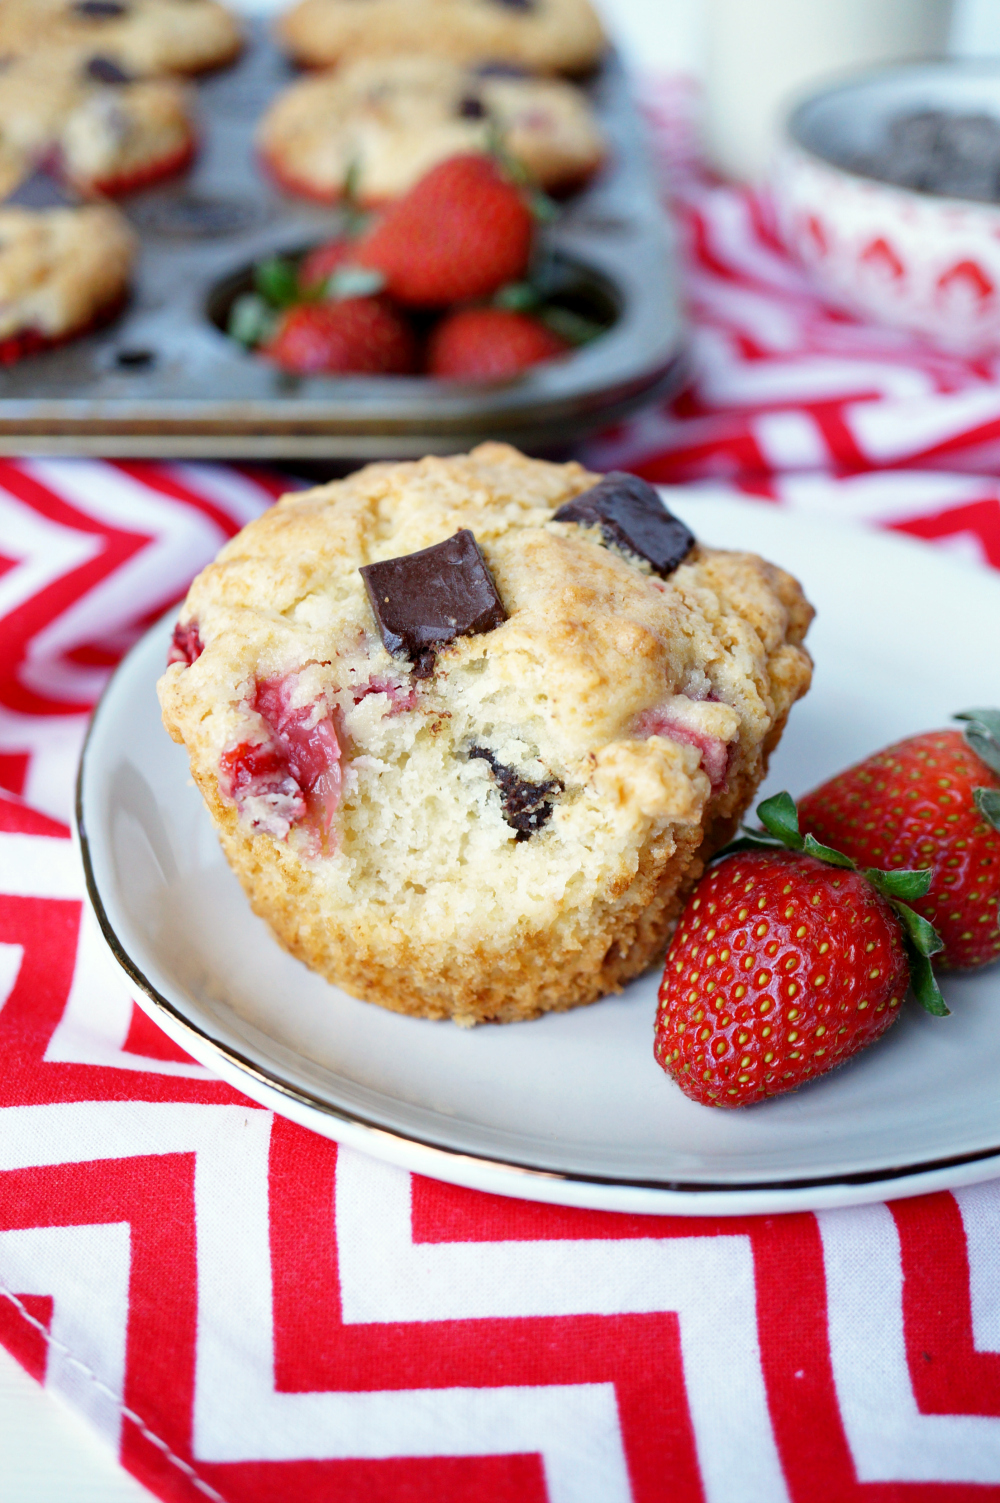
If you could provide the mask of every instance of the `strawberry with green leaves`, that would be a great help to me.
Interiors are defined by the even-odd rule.
[[[803,829],[843,851],[860,864],[877,864],[891,869],[918,866],[932,871],[928,894],[914,901],[914,909],[937,927],[944,945],[935,962],[937,966],[966,969],[981,967],[1000,957],[1000,710],[969,710],[954,717],[965,722],[965,732],[947,729],[914,736],[886,748],[829,780],[799,801],[799,813]]]
[[[702,1104],[737,1108],[789,1091],[839,1065],[882,1036],[899,1015],[909,984],[927,1010],[939,1016],[948,1012],[929,963],[941,944],[932,926],[909,906],[930,886],[930,871],[858,869],[849,857],[801,833],[792,797],[785,792],[761,803],[757,812],[764,828],[734,841],[693,890],[669,947],[659,997],[654,1050],[656,1060],[690,1098]]]
[[[490,156],[462,155],[447,159],[430,170],[410,191],[393,203],[355,243],[353,255],[357,265],[382,273],[386,292],[404,307],[443,308],[452,304],[489,298],[503,285],[525,277],[534,244],[534,218],[528,197]]]

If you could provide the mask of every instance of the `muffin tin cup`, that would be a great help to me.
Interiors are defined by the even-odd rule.
[[[589,186],[565,202],[558,220],[541,230],[547,249],[572,267],[582,289],[610,304],[613,323],[591,343],[506,381],[461,384],[422,377],[294,377],[242,348],[219,328],[220,310],[254,262],[272,254],[289,254],[337,235],[341,213],[281,194],[256,160],[252,133],[266,104],[294,75],[259,26],[239,63],[199,85],[203,148],[190,175],[122,202],[143,246],[129,306],[114,326],[0,371],[0,452],[350,460],[454,452],[485,438],[506,439],[536,453],[563,445],[675,388],[683,378],[682,339],[671,231],[624,72],[613,53],[587,86],[609,142],[609,160]]]

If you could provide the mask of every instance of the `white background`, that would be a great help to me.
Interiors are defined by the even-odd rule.
[[[118,1467],[85,1425],[40,1389],[0,1347],[0,1503],[144,1503],[151,1496]],[[700,51],[699,0],[598,0],[611,30],[630,65],[650,71],[698,70]],[[1000,0],[958,0],[952,50],[965,54],[1000,53]],[[243,0],[242,9],[260,12],[276,9],[271,0]]]

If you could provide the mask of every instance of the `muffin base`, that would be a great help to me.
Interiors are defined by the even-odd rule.
[[[0,339],[0,367],[8,367],[17,363],[22,359],[60,347],[67,343],[103,328],[117,319],[125,309],[129,300],[129,294],[126,288],[101,307],[85,322],[54,335],[47,335],[33,327],[24,329]]]
[[[471,1026],[484,1022],[517,1022],[591,1003],[622,988],[661,959],[687,897],[713,855],[733,836],[766,773],[769,755],[780,739],[788,712],[772,728],[756,765],[736,768],[726,787],[710,800],[701,824],[655,832],[642,849],[636,874],[564,933],[525,931],[514,951],[480,943],[469,946],[457,964],[451,953],[439,961],[432,944],[415,945],[398,936],[389,958],[381,945],[367,941],[350,922],[309,925],[302,920],[309,911],[309,881],[297,859],[283,849],[275,866],[273,844],[268,837],[247,835],[239,824],[234,807],[220,798],[216,781],[195,776],[215,822],[228,861],[238,877],[255,913],[266,921],[282,948],[352,996],[403,1014]]]
[[[75,184],[83,191],[111,197],[123,196],[143,190],[155,184],[184,172],[194,163],[199,142],[193,137],[168,155],[152,161],[135,170],[85,183]]]

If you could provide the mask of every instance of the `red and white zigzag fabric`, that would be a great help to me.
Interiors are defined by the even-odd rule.
[[[332,1145],[261,1110],[187,1058],[144,1017],[95,937],[66,823],[85,714],[117,658],[221,544],[280,489],[261,475],[220,467],[0,461],[0,822],[0,1340],[45,1386],[86,1416],[128,1469],[162,1499],[188,1503],[654,1503],[972,1503],[1000,1495],[1000,1183],[850,1212],[709,1221],[576,1212],[480,1195],[408,1175]],[[769,237],[756,205],[685,174],[681,183],[700,374],[693,395],[602,440],[591,455],[663,478],[726,476],[728,487],[913,532],[1000,565],[1000,488],[987,474],[931,472],[929,441],[948,431],[965,466],[1000,413],[990,376],[823,313]]]

